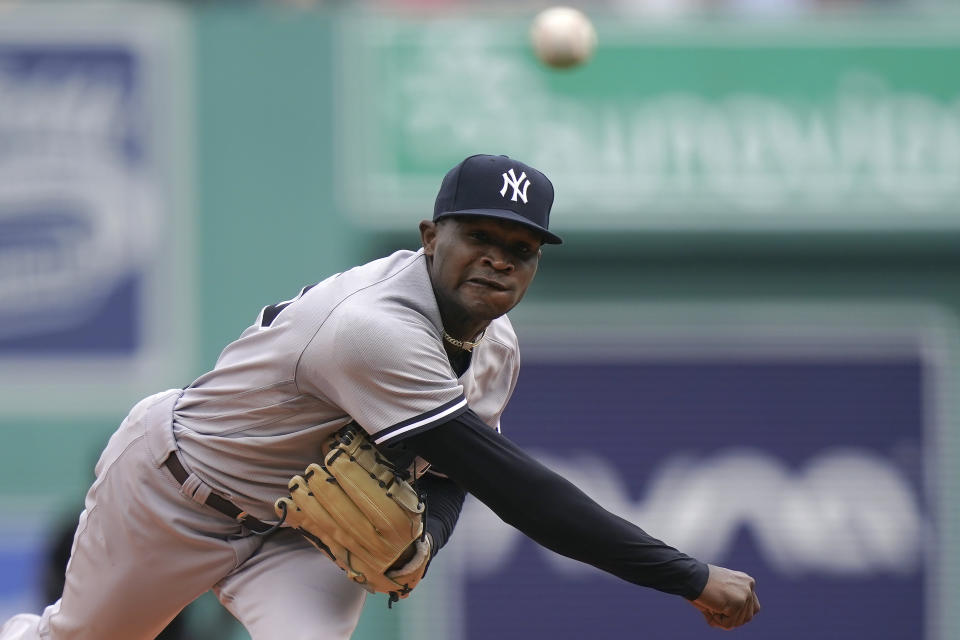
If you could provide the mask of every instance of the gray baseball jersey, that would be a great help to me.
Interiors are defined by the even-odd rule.
[[[62,599],[46,608],[42,615],[19,614],[0,626],[2,640],[147,640],[155,637],[179,610],[210,588],[254,637],[299,640],[349,637],[357,623],[366,592],[288,527],[267,536],[244,535],[239,523],[202,504],[213,489],[261,520],[274,521],[273,502],[287,491],[288,479],[319,459],[324,437],[353,419],[382,444],[433,427],[472,408],[486,424],[496,428],[516,382],[519,364],[516,337],[505,316],[491,323],[465,374],[458,377],[449,364],[441,339],[442,325],[423,252],[402,251],[332,277],[305,290],[293,300],[264,308],[256,322],[223,351],[214,369],[186,388],[159,393],[138,403],[116,431],[100,459],[77,531]],[[164,464],[174,449],[191,474],[181,483]]]
[[[273,501],[285,492],[289,478],[320,458],[320,448],[325,436],[353,419],[380,444],[435,426],[470,408],[492,427],[499,429],[500,418],[514,389],[520,365],[516,336],[506,316],[494,320],[473,352],[470,367],[458,378],[443,347],[441,318],[428,275],[424,251],[399,252],[333,276],[305,290],[295,299],[265,308],[252,326],[224,349],[213,370],[196,380],[182,395],[174,411],[174,432],[185,464],[210,487],[259,519],[274,520]]]

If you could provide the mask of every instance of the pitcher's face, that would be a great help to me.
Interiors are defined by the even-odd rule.
[[[521,300],[537,271],[542,241],[539,233],[521,224],[497,218],[477,216],[453,216],[434,222],[425,221],[420,225],[425,254],[430,258],[430,275],[441,309],[455,309],[483,325],[509,311]]]

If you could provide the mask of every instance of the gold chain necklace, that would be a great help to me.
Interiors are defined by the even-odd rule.
[[[443,339],[447,342],[456,347],[464,350],[470,352],[479,344],[485,335],[485,331],[481,333],[479,337],[474,342],[459,340],[453,337],[444,330],[442,332]]]

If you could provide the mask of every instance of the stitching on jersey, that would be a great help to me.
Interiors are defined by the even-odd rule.
[[[502,416],[508,405],[510,398],[512,398],[514,392],[518,381],[516,376],[514,376],[509,389],[505,397],[505,401],[501,404],[498,414]],[[519,359],[519,349],[515,350],[507,343],[494,337],[491,337],[489,342],[501,345],[503,347],[509,352],[514,360]],[[498,424],[497,431],[502,433],[502,430]]]
[[[488,339],[488,342],[497,344],[507,349],[508,351],[513,352],[511,345],[504,341],[500,340],[493,336]]]
[[[228,430],[218,431],[212,434],[204,432],[196,431],[191,428],[191,430],[202,435],[228,436],[243,432],[250,429],[261,427],[285,421],[294,418],[298,418],[297,414],[289,414],[270,420],[248,424],[244,424],[243,426]],[[322,424],[328,424],[341,420],[339,418],[328,421]],[[311,424],[307,428],[319,427],[321,424]],[[301,394],[294,399],[304,398],[309,396]],[[189,425],[183,424],[183,425],[190,429]]]
[[[95,486],[97,486],[103,482],[106,476],[113,468],[127,453],[132,447],[140,443],[140,441],[145,440],[146,436],[144,433],[136,436],[126,444],[120,452],[107,464],[103,467],[95,482]]]
[[[247,423],[241,426],[232,429],[213,432],[206,432],[196,431],[191,428],[191,430],[202,435],[224,436],[228,436],[243,432],[251,429],[261,427],[280,422],[291,417],[290,415],[285,415],[273,419],[255,423]],[[203,421],[207,421],[206,417]],[[304,396],[298,396],[299,398]]]
[[[221,431],[217,431],[216,434],[223,435],[234,433],[246,429],[273,423],[283,419],[288,416],[282,416],[272,419],[250,424],[233,429]],[[253,411],[254,412],[271,409],[295,402],[308,396],[301,393],[298,395],[276,403],[259,407]],[[215,420],[236,415],[244,415],[252,412],[245,409],[235,412],[227,412],[201,418],[199,420],[203,422],[210,420]],[[209,435],[207,432],[199,431],[188,426],[193,420],[185,416],[181,413],[178,417],[178,422],[183,425],[198,433]],[[236,396],[230,396],[229,398],[238,397]]]
[[[92,518],[96,515],[100,507],[100,504],[95,504],[86,514],[86,518],[84,519],[82,529],[78,529],[75,535],[76,539],[75,545],[80,544],[81,538],[85,538]],[[62,610],[58,607],[48,620],[48,625],[53,623],[54,618],[62,615]]]
[[[317,327],[314,333],[306,343],[301,351],[294,368],[293,377],[293,383],[299,394],[304,394],[299,388],[297,379],[299,368],[305,352],[313,342],[319,332],[338,308],[348,300],[361,292],[398,277],[408,269],[419,264],[425,258],[421,248],[407,264],[393,273],[383,278],[354,291],[346,296],[335,305]]]
[[[192,403],[192,407],[201,407],[208,403],[225,399],[231,399],[240,398],[267,390],[276,388],[284,385],[293,384],[296,388],[295,380],[291,379],[285,379],[269,385],[259,387],[255,389],[243,391],[239,393],[232,394],[228,396],[218,396],[204,400]],[[272,407],[277,405],[268,405]],[[228,414],[219,414],[223,416]],[[298,394],[301,392],[297,389]],[[301,393],[298,397],[302,397]]]

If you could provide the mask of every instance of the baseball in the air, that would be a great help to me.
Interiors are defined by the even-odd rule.
[[[558,6],[543,10],[534,18],[530,31],[530,35],[534,51],[539,59],[545,64],[555,68],[570,68],[584,63],[591,57],[597,43],[597,37],[595,29],[589,18],[581,11],[575,8]]]

